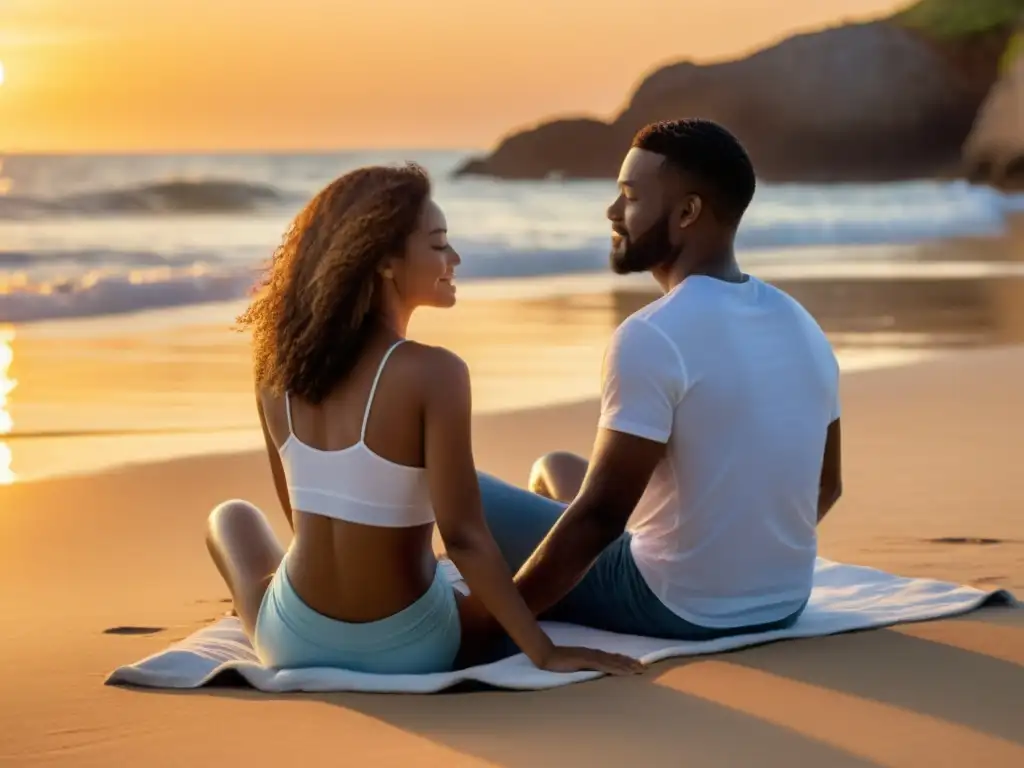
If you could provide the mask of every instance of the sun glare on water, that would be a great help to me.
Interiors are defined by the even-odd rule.
[[[14,331],[12,327],[6,326],[0,326],[0,437],[12,432],[14,424],[9,411],[8,395],[16,386],[17,382],[10,377],[9,370],[13,360],[13,349]],[[9,445],[0,439],[0,485],[8,485],[16,481],[16,476],[12,469],[12,455]]]

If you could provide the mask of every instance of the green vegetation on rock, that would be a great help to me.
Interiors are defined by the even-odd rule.
[[[1017,25],[1024,16],[1024,0],[920,0],[894,16],[897,22],[918,30],[938,40],[954,40],[1002,28],[1006,29]]]
[[[1024,56],[1024,31],[1016,33],[1010,41],[1000,61],[1000,72],[1004,74],[1009,71],[1019,57]]]

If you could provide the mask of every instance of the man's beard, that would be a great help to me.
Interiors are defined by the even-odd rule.
[[[614,230],[622,239],[620,247],[611,249],[610,264],[614,273],[622,275],[648,271],[674,260],[682,250],[682,245],[673,245],[669,238],[669,216],[665,213],[649,228],[634,241],[621,229]]]

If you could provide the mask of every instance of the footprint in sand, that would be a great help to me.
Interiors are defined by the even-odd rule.
[[[997,575],[995,576],[985,576],[974,579],[972,583],[980,585],[999,584],[1008,581],[1009,577],[1005,575]]]
[[[973,537],[939,537],[924,540],[928,543],[939,544],[956,544],[983,545],[981,546],[1009,543],[1007,540],[995,538]]]
[[[195,601],[196,604],[212,604],[210,603],[231,605],[233,601],[231,598],[223,598],[221,599],[200,599]],[[211,622],[215,622],[227,617],[237,617],[237,612],[233,607],[227,611],[213,618],[206,621]]]
[[[104,629],[103,634],[116,635],[150,635],[165,631],[165,627],[122,626],[117,626]]]
[[[237,618],[237,612],[233,609],[207,619],[206,618],[205,623],[210,624],[216,623],[221,621],[227,618]]]

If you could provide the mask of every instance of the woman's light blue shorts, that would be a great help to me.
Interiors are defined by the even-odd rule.
[[[460,621],[453,589],[438,569],[430,587],[424,595],[405,609],[382,620],[364,623],[349,623],[336,620],[314,611],[296,593],[287,576],[286,557],[268,586],[258,615],[255,633],[255,649],[263,665],[275,668],[329,667],[378,674],[418,674],[447,671],[452,669],[461,641]]]

